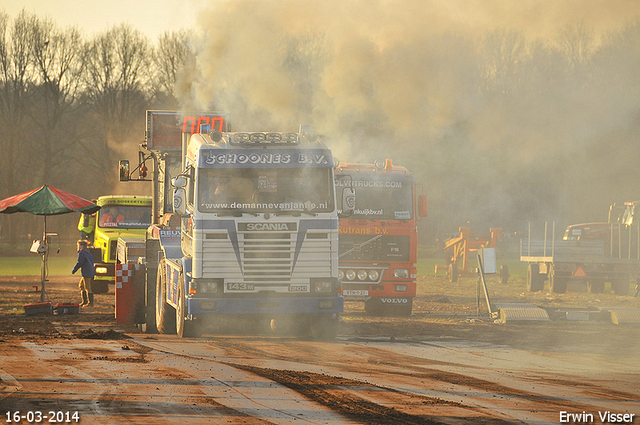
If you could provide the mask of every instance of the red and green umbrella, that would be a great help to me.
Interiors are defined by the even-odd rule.
[[[43,258],[42,265],[42,286],[41,301],[45,300],[46,260],[48,253],[46,226],[46,216],[51,215],[57,215],[77,212],[91,214],[99,210],[101,207],[90,201],[59,189],[46,185],[37,189],[0,200],[0,213],[5,214],[11,214],[19,212],[26,212],[31,214],[44,216],[44,227],[42,243],[44,244],[44,248],[41,253]]]
[[[36,215],[56,215],[74,212],[78,212],[90,214],[100,209],[100,207],[91,201],[53,187],[44,185],[37,189],[17,195],[15,195],[0,201],[0,213],[9,214],[20,212],[27,212]]]

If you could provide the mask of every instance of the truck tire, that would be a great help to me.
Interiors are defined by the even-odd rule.
[[[378,316],[382,314],[382,304],[379,298],[377,297],[373,297],[368,299],[364,302],[364,308],[367,315],[374,316]]]
[[[629,294],[629,280],[624,278],[620,278],[622,279],[613,280],[611,283],[611,289],[612,293],[616,295],[620,295],[624,296]]]
[[[159,262],[156,283],[156,326],[159,333],[169,334],[173,334],[176,332],[175,309],[166,302],[166,262],[164,258]]]
[[[600,294],[604,292],[604,288],[605,282],[603,279],[593,278],[595,279],[589,279],[587,282],[587,290],[589,293]]]
[[[450,263],[447,271],[448,277],[450,282],[457,282],[458,278],[458,274],[457,265],[456,263]]]
[[[539,273],[539,264],[529,263],[527,270],[527,290],[530,292],[538,292],[544,290],[544,276]]]
[[[178,287],[178,307],[176,310],[176,333],[181,338],[192,338],[201,336],[200,328],[197,322],[190,320],[186,320],[187,311],[186,306],[186,300],[184,284],[184,278],[181,272]]]
[[[157,268],[145,267],[145,303],[144,307],[145,313],[145,321],[146,333],[157,333],[156,317],[155,310],[156,290],[157,272]]]
[[[561,277],[556,276],[554,266],[551,264],[549,272],[549,282],[550,292],[560,294],[566,293],[567,289],[568,278],[564,276],[559,276]]]
[[[110,281],[104,280],[94,280],[92,283],[92,292],[96,294],[104,294],[108,293],[109,289],[108,282]]]
[[[336,339],[338,323],[339,320],[337,314],[320,314],[310,322],[311,326],[311,337],[313,340],[324,341]]]

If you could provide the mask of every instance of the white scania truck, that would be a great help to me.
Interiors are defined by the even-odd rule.
[[[154,222],[147,233],[146,282],[147,307],[154,299],[155,321],[147,308],[147,325],[153,321],[159,332],[176,332],[181,336],[196,336],[220,323],[250,323],[265,322],[276,328],[283,327],[298,334],[324,339],[334,337],[343,304],[338,276],[338,220],[334,184],[333,157],[325,145],[317,141],[308,141],[303,133],[255,132],[221,132],[222,124],[211,131],[203,127],[192,134],[183,133],[181,150],[147,143],[139,168],[149,159],[154,160]],[[355,194],[351,188],[341,193],[347,214],[354,203]],[[131,180],[127,162],[121,161],[121,180]]]

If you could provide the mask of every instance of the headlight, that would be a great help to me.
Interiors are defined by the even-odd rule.
[[[341,282],[344,278],[344,272],[343,270],[339,270],[338,273],[338,277],[340,281],[341,279]]]
[[[356,276],[356,272],[353,270],[348,270],[345,275],[347,279],[348,280],[352,281],[355,280]]]
[[[333,286],[331,281],[319,281],[315,282],[315,292],[331,292]]]
[[[367,279],[368,275],[367,271],[365,270],[360,270],[357,272],[357,276],[359,280],[363,281]]]
[[[218,292],[219,282],[218,280],[200,280],[197,284],[198,289],[198,293],[206,293],[213,294]]]
[[[106,274],[107,272],[107,268],[105,267],[96,267],[95,270],[96,273],[99,274]]]
[[[409,270],[407,269],[395,269],[394,272],[394,277],[400,279],[405,279],[409,277]]]
[[[371,270],[368,274],[369,280],[374,281],[372,282],[377,282],[380,276],[378,271],[376,270]]]
[[[395,291],[398,292],[407,292],[407,285],[405,284],[398,284],[396,285],[395,286]]]

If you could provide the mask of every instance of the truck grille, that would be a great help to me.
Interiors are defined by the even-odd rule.
[[[221,278],[227,283],[250,283],[256,290],[267,288],[279,291],[289,291],[290,285],[309,285],[311,277],[330,276],[333,266],[332,247],[335,240],[331,236],[332,232],[324,229],[300,232],[296,230],[282,231],[273,231],[203,232],[201,263],[194,262],[194,267],[200,268],[202,279]]]
[[[291,280],[293,256],[293,245],[290,233],[283,233],[265,232],[263,233],[246,233],[240,239],[242,258],[243,256],[244,276],[244,282],[273,282],[274,280],[286,282]]]
[[[395,261],[409,261],[410,257],[410,241],[409,236],[399,235],[380,236],[365,235],[339,235],[339,261],[374,261],[378,262]]]

